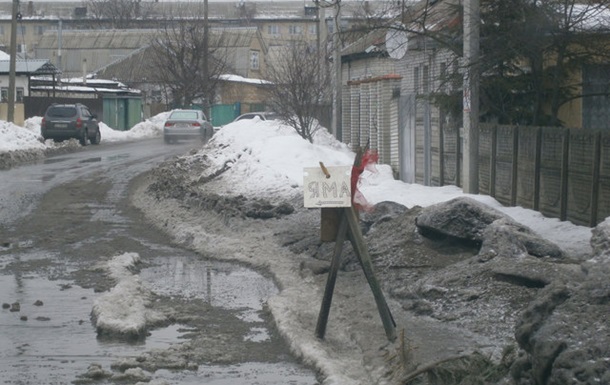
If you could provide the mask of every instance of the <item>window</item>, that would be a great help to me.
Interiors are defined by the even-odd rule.
[[[423,90],[425,94],[428,94],[430,90],[430,84],[429,68],[428,66],[424,66],[423,69]]]
[[[38,26],[37,25],[36,30],[37,35],[43,35],[45,30],[45,27],[43,26]]]
[[[415,67],[413,70],[413,89],[415,94],[419,93],[419,86],[420,80],[419,67]]]
[[[251,50],[250,53],[250,69],[253,70],[259,70],[259,51],[253,50]]]
[[[317,24],[311,24],[309,25],[308,26],[308,34],[312,35],[316,35],[317,33]]]
[[[451,89],[450,82],[450,76],[449,76],[447,63],[443,62],[441,63],[440,64],[440,85],[439,90],[442,92],[447,92]]]
[[[8,102],[8,88],[6,87],[2,87],[0,90],[0,96],[1,102]]]
[[[267,31],[269,35],[279,35],[280,33],[280,26],[278,25],[268,25]]]
[[[0,35],[4,35],[4,25],[0,25]]]
[[[22,87],[17,87],[16,90],[16,102],[21,103],[23,103],[24,99],[24,88]]]
[[[302,34],[302,26],[298,25],[290,25],[289,28],[289,34],[294,35],[298,35]]]
[[[24,25],[20,26],[20,28],[19,32],[18,32],[20,36],[24,36],[26,33],[26,26],[22,26]]]
[[[26,44],[17,44],[17,53],[26,53]]]

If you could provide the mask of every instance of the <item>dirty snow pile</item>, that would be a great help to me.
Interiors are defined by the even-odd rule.
[[[92,311],[92,316],[99,335],[117,335],[140,338],[146,331],[147,324],[160,320],[163,318],[150,309],[149,303],[150,291],[143,285],[138,276],[130,272],[140,260],[139,253],[126,253],[113,257],[104,268],[117,283],[111,290],[95,300]]]
[[[5,121],[0,121],[0,153],[15,150],[44,149],[45,145],[41,142],[39,133],[40,129],[38,124],[38,134],[35,132]]]
[[[323,162],[326,166],[350,166],[353,162],[353,154],[346,145],[336,141],[326,130],[318,130],[312,144],[299,136],[294,129],[277,121],[265,121],[255,118],[251,120],[241,120],[227,125],[216,132],[209,145],[199,154],[211,163],[202,176],[206,179],[212,173],[217,173],[221,170],[231,170],[222,174],[221,178],[215,178],[206,188],[214,187],[217,193],[224,195],[245,195],[268,198],[290,196],[296,192],[300,192],[303,184],[303,167],[319,167],[319,162]]]
[[[323,162],[325,166],[339,166],[352,165],[355,154],[345,144],[338,141],[324,129],[316,132],[313,143],[303,139],[291,128],[278,121],[264,121],[253,119],[230,123],[218,131],[208,145],[198,154],[193,157],[194,164],[200,161],[206,166],[200,179],[211,179],[205,186],[206,191],[212,191],[222,195],[241,195],[279,200],[301,194],[303,190],[303,169],[307,167],[319,167],[319,162]],[[364,171],[358,186],[367,202],[373,205],[385,201],[392,201],[410,208],[417,206],[425,207],[466,195],[458,186],[432,187],[395,181],[390,165],[377,165],[372,169]],[[467,195],[510,216],[570,253],[581,255],[591,252],[589,241],[592,233],[588,227],[575,225],[552,218],[548,218],[537,212],[519,207],[504,207],[492,197],[484,195]],[[212,174],[221,174],[213,179]]]

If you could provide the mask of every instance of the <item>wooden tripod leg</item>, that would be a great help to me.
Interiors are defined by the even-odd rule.
[[[349,238],[355,252],[358,257],[366,278],[373,293],[377,306],[387,337],[389,341],[393,341],[397,338],[395,327],[396,325],[373,270],[373,266],[365,244],[364,239],[353,207],[344,210],[344,214],[347,218],[348,222]]]
[[[337,234],[333,257],[332,259],[327,281],[316,328],[316,336],[321,339],[324,339],[334,288],[338,270],[340,265],[343,246],[347,232],[347,219],[346,210],[341,210],[341,216],[339,228]]]

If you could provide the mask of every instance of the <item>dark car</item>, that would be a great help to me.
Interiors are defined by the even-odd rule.
[[[86,146],[89,141],[93,144],[99,144],[101,140],[101,135],[99,126],[96,115],[91,113],[88,107],[79,103],[74,104],[53,104],[48,107],[41,122],[41,134],[45,140],[52,139],[55,141],[60,141],[73,138],[78,139],[81,145]]]
[[[207,119],[204,113],[199,110],[174,110],[169,115],[164,125],[163,132],[165,142],[168,143],[182,139],[200,139],[204,142],[213,136],[213,126]]]

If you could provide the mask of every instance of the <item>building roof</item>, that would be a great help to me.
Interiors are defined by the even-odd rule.
[[[151,69],[148,64],[154,61],[151,56],[156,54],[148,42],[147,44],[132,51],[130,53],[120,57],[105,65],[91,70],[101,77],[121,79],[121,80],[132,84],[145,83],[155,78],[154,74],[150,74]],[[225,49],[250,49],[253,39],[259,39],[264,54],[267,49],[260,35],[260,31],[255,27],[215,27],[210,29],[210,47],[219,46]]]
[[[16,74],[41,75],[46,75],[59,74],[60,72],[58,68],[57,68],[46,59],[33,59],[29,60],[15,60],[15,70]],[[0,60],[0,74],[10,74],[10,60]]]
[[[315,19],[317,15],[315,3],[309,0],[303,1],[284,1],[280,0],[254,1],[235,0],[230,2],[210,1],[208,5],[210,18],[219,20],[226,19]],[[69,1],[38,1],[23,2],[21,11],[24,21],[44,19],[61,19],[65,20],[93,18],[92,10],[86,8],[85,2],[79,0]],[[146,3],[142,8],[143,18],[154,19],[164,19],[173,14],[193,14],[200,11],[201,4],[197,2],[155,1]],[[343,1],[341,5],[343,15],[348,18],[362,13],[363,6],[372,10],[383,6],[384,1],[368,1],[366,5],[359,1]],[[0,19],[10,19],[12,5],[10,1],[0,2]]]
[[[158,31],[150,29],[138,29],[136,30],[63,30],[61,36],[61,44],[62,50],[81,49],[113,49],[117,48],[124,49],[131,49],[135,50],[149,44],[151,37]],[[57,49],[58,45],[58,34],[55,30],[50,32],[45,32],[37,44],[37,48],[44,49]]]

